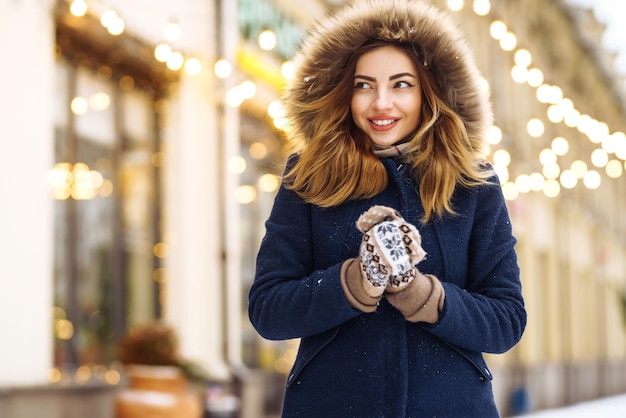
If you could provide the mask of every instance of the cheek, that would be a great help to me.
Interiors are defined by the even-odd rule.
[[[410,108],[411,112],[413,116],[417,119],[421,119],[422,107],[422,102],[421,98],[417,98],[411,103]]]
[[[355,122],[356,123],[358,123],[359,117],[360,112],[361,114],[361,109],[359,105],[359,101],[354,98],[352,98],[350,105],[350,111],[352,118]]]

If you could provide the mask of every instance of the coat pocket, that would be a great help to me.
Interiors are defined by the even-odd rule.
[[[481,374],[481,379],[485,379],[490,381],[493,380],[493,376],[488,367],[486,363],[482,354],[472,351],[460,348],[446,342],[442,340],[443,342],[470,362],[477,370]]]
[[[299,351],[294,365],[287,379],[286,386],[288,387],[296,381],[308,363],[325,347],[336,337],[341,327],[337,327],[328,331],[318,334],[314,336],[305,338],[301,340]]]

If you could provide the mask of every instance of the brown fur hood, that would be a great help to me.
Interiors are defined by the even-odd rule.
[[[315,112],[308,112],[302,104],[321,99],[333,89],[341,77],[345,76],[343,69],[354,51],[360,46],[373,40],[384,40],[418,44],[423,67],[429,71],[433,71],[449,106],[458,113],[464,122],[473,146],[480,149],[484,143],[484,135],[493,120],[489,98],[467,42],[457,26],[446,13],[420,0],[356,0],[355,4],[344,9],[321,22],[309,33],[296,58],[296,76],[288,88],[284,99],[287,111],[291,118],[294,137],[310,138],[315,119],[333,117]]]

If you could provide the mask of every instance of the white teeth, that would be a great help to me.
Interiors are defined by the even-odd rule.
[[[390,124],[394,122],[393,118],[388,120],[372,120],[372,124],[373,123],[378,126],[385,126]]]

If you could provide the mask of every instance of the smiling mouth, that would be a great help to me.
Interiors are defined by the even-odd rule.
[[[395,122],[397,120],[393,119],[385,119],[383,120],[370,120],[370,122],[377,126],[386,126],[391,124]]]

